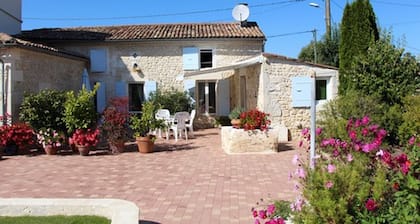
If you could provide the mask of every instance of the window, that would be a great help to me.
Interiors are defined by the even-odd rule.
[[[316,80],[316,100],[326,100],[327,98],[327,80]]]
[[[92,72],[106,72],[107,64],[107,57],[106,50],[104,49],[91,49],[90,52],[91,71]]]
[[[204,113],[208,114],[212,113],[216,113],[216,82],[212,81],[208,81],[210,82],[199,82],[198,85],[198,108],[200,112],[200,113]]]
[[[142,107],[142,104],[145,99],[144,92],[144,84],[142,83],[130,83],[128,84],[129,104],[129,111],[141,111]]]
[[[213,54],[211,49],[200,49],[200,68],[211,68],[213,64],[212,62],[213,60]]]

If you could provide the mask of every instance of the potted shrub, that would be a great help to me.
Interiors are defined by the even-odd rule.
[[[101,128],[110,146],[112,153],[122,153],[124,150],[124,145],[128,138],[128,120],[129,116],[128,109],[128,97],[117,97],[119,98],[114,98],[110,100],[109,106],[104,110],[103,115],[103,122]]]
[[[5,148],[5,154],[10,155],[14,155],[18,153],[18,149],[22,152],[25,146],[29,145],[34,144],[34,133],[32,128],[28,124],[24,123],[16,123],[18,124],[6,125],[0,127],[0,146]]]
[[[99,140],[98,141],[99,133],[99,129],[77,129],[73,134],[71,138],[70,139],[70,144],[72,144],[76,145],[76,146],[79,151],[80,155],[85,156],[89,155],[90,149],[91,147],[96,146]]]
[[[229,115],[229,119],[231,120],[231,123],[234,128],[239,128],[241,127],[241,123],[240,116],[243,111],[243,108],[238,106],[231,111]]]
[[[42,128],[37,134],[38,143],[42,145],[46,154],[49,155],[56,155],[57,153],[58,147],[60,147],[64,141],[64,135],[59,133],[56,131],[52,129],[48,128]]]
[[[268,118],[269,114],[263,112],[258,110],[259,109],[254,109],[247,111],[243,112],[240,114],[241,124],[245,131],[259,130],[263,131],[267,131],[271,122]]]
[[[134,138],[135,136],[138,146],[139,152],[146,153],[153,152],[154,141],[156,137],[150,133],[152,131],[161,128],[165,128],[165,121],[160,119],[156,119],[155,115],[159,107],[151,101],[145,101],[142,106],[142,112],[140,116],[134,115],[130,117],[130,126],[134,133]]]

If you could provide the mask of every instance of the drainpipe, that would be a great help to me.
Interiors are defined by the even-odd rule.
[[[6,104],[4,98],[5,100],[5,84],[4,86],[5,78],[5,65],[4,61],[0,58],[0,62],[2,65],[2,85],[1,89],[2,93],[2,125],[7,125],[6,110],[7,105]]]

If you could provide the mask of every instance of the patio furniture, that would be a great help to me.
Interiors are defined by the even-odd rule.
[[[168,128],[171,124],[171,120],[170,111],[167,109],[160,109],[156,112],[155,117],[156,119],[160,119],[165,120],[166,127],[165,128],[166,135],[167,139],[169,138],[168,135],[169,135],[168,132],[169,131]],[[162,137],[162,129],[159,129],[157,130],[160,137]]]
[[[192,137],[194,137],[193,128],[193,122],[196,114],[196,110],[194,108],[191,112],[190,117],[186,124],[186,129],[187,127],[188,131],[190,131]]]
[[[176,142],[178,139],[178,134],[181,138],[182,136],[182,132],[184,132],[184,134],[187,141],[188,139],[188,129],[186,125],[186,123],[190,118],[190,114],[187,112],[176,112],[174,116],[172,125],[170,126],[168,131],[173,131]]]

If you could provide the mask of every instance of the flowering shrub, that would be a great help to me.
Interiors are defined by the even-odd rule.
[[[18,124],[9,125],[5,125],[0,127],[0,145],[2,146],[17,145],[18,147],[33,144],[34,142],[34,133],[32,129],[28,124],[24,123],[16,123]]]
[[[73,134],[71,138],[70,139],[70,144],[73,144],[83,146],[96,146],[96,145],[98,142],[99,133],[99,129],[86,129],[88,130],[81,129],[77,129]]]
[[[64,136],[56,131],[52,129],[48,128],[47,129],[43,128],[37,134],[38,143],[42,145],[45,148],[46,145],[52,145],[58,147],[64,142]]]
[[[285,224],[285,219],[289,216],[291,209],[288,207],[290,203],[286,201],[280,200],[282,201],[275,201],[274,203],[264,204],[263,205],[264,200],[260,198],[260,202],[257,202],[257,207],[252,208],[251,210],[254,221],[255,224],[265,223],[270,224]]]
[[[246,111],[241,113],[240,116],[241,121],[241,125],[246,131],[259,129],[262,131],[267,131],[269,126],[271,122],[268,118],[269,114],[263,112],[258,110],[259,109],[251,109],[253,110]]]
[[[419,165],[419,146],[413,138],[409,149],[393,149],[384,144],[383,140],[387,132],[374,124],[370,124],[369,116],[357,120],[352,119],[348,121],[346,128],[348,135],[347,139],[340,139],[330,138],[324,135],[321,129],[317,129],[317,156],[315,166],[312,170],[296,155],[293,161],[298,167],[294,175],[299,181],[295,187],[302,188],[302,195],[290,206],[294,212],[294,222],[299,223],[418,223],[420,219],[417,209],[419,205],[420,194]],[[304,129],[303,134],[305,140],[309,141],[311,137],[308,131]]]
[[[128,126],[129,113],[128,112],[128,97],[122,98],[115,98],[111,99],[110,104],[103,112],[103,119],[104,117],[103,123],[101,127],[109,142],[111,143],[115,143],[119,141],[124,141],[128,138],[127,134]]]

